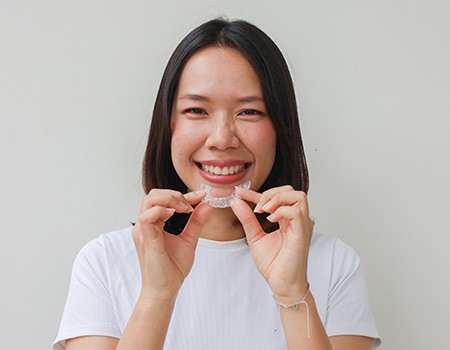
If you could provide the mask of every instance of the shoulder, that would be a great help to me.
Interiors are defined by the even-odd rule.
[[[333,284],[343,280],[349,276],[354,274],[357,270],[361,269],[361,261],[359,256],[355,250],[348,244],[334,235],[314,233],[311,241],[309,257],[309,262],[314,271],[325,276],[327,280]]]
[[[128,227],[123,229],[109,232],[101,235],[95,239],[91,240],[81,248],[76,257],[74,264],[74,272],[81,270],[83,271],[90,270],[104,270],[110,263],[131,256],[135,250],[132,235],[132,227]]]
[[[334,298],[339,299],[344,295],[349,296],[352,298],[356,295],[361,295],[366,293],[365,279],[363,266],[360,258],[356,251],[347,243],[335,236],[322,234],[315,234],[311,243],[310,256],[310,260],[312,267],[312,272],[321,276],[322,287],[326,284],[328,289],[327,304],[333,303]]]
[[[343,262],[347,264],[358,264],[360,259],[356,251],[348,244],[336,236],[327,234],[313,233],[310,248],[310,254],[318,256],[322,259],[326,257],[334,262]]]
[[[370,307],[362,262],[356,251],[347,243],[335,236],[323,234],[314,234],[311,244],[310,254],[314,265],[313,272],[319,272],[320,278],[315,275],[311,275],[312,281],[311,285],[315,297],[319,296],[316,301],[327,332],[328,336],[343,335],[358,335],[365,336],[375,339],[374,344],[379,344],[379,337]],[[326,290],[326,294],[322,292]]]
[[[72,271],[70,286],[59,331],[54,345],[55,349],[63,348],[65,339],[85,336],[98,335],[120,338],[121,332],[119,324],[119,316],[129,311],[121,304],[117,290],[125,290],[117,287],[118,281],[123,281],[122,276],[129,276],[127,265],[121,263],[123,259],[132,255],[133,242],[130,228],[124,229],[103,234],[84,245],[76,256]],[[133,286],[132,282],[124,285]]]
[[[95,257],[106,253],[115,255],[117,254],[121,254],[125,251],[128,251],[132,246],[133,241],[132,238],[132,227],[128,227],[126,228],[102,234],[98,237],[90,241],[84,245],[78,253],[78,257]]]

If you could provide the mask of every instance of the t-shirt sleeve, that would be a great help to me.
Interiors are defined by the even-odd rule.
[[[335,244],[333,256],[333,272],[331,278],[330,292],[328,302],[327,319],[325,323],[326,331],[329,336],[338,335],[359,335],[373,338],[373,348],[377,347],[381,342],[370,307],[369,301],[363,268],[358,254],[349,246],[338,239]]]
[[[65,349],[65,340],[68,339],[83,336],[90,336],[94,335],[120,338],[121,334],[118,324],[109,290],[107,267],[105,261],[103,246],[100,239],[98,239],[90,242],[80,250],[74,262],[68,294],[59,330],[53,346],[53,350],[61,350]]]

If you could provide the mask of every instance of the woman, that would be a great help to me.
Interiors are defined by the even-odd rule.
[[[280,51],[267,35],[248,22],[217,19],[201,25],[186,36],[175,50],[167,65],[156,100],[143,169],[144,197],[139,218],[133,227],[103,235],[83,248],[76,259],[64,315],[54,349],[82,350],[87,349],[369,349],[380,342],[367,299],[363,272],[358,257],[352,249],[334,237],[312,233],[313,224],[309,218],[307,197],[308,175],[301,139],[294,91],[288,68]],[[225,198],[225,209],[213,206],[210,198]],[[251,189],[242,189],[239,185],[250,181]],[[210,190],[198,190],[200,185],[208,185]]]

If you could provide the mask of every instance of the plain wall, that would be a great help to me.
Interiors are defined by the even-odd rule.
[[[450,6],[448,1],[348,1],[269,1],[136,1],[66,1],[0,0],[0,147],[2,166],[0,173],[1,244],[0,248],[1,296],[0,301],[1,349],[49,349],[57,331],[67,292],[72,262],[79,249],[88,241],[107,231],[124,227],[136,218],[141,197],[140,168],[154,99],[164,66],[174,47],[188,31],[204,21],[220,14],[253,22],[267,32],[280,46],[291,66],[299,101],[302,129],[311,175],[310,201],[317,232],[336,234],[359,252],[365,267],[370,298],[385,350],[443,349],[448,342],[450,245],[449,195],[450,107]]]

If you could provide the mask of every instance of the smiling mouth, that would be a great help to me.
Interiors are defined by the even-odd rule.
[[[196,165],[202,170],[213,175],[223,175],[221,176],[232,175],[237,174],[247,169],[250,164],[249,163],[238,165],[221,167],[212,165],[207,165],[199,163]]]

